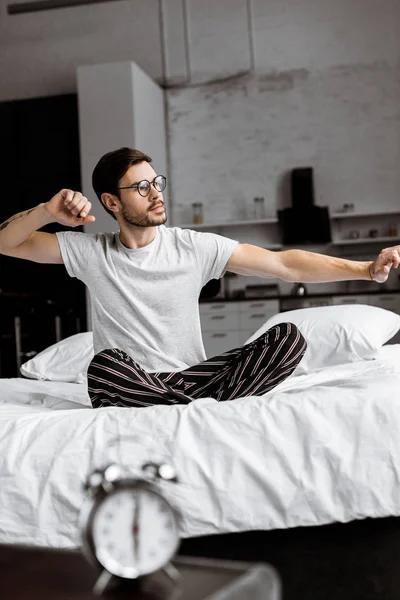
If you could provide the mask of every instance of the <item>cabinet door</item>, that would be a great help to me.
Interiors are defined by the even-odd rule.
[[[338,295],[332,297],[332,304],[337,305],[343,305],[362,304],[366,305],[370,304],[370,295],[364,294],[357,294],[355,295],[344,295],[342,296]]]
[[[371,305],[387,309],[400,315],[400,294],[381,294],[377,295],[370,295],[370,303]]]
[[[230,331],[234,331],[239,329],[239,312],[220,312],[217,314],[210,314],[208,313],[204,314],[200,314],[201,327],[203,332],[207,331],[209,332]]]
[[[241,332],[245,332],[248,338],[249,337],[265,324],[267,320],[276,315],[276,313],[272,311],[268,312],[269,311],[258,312],[254,311],[253,313],[241,315],[240,328]]]
[[[237,313],[239,310],[240,302],[227,302],[225,303],[221,302],[216,303],[201,303],[199,306],[200,315],[211,314],[220,314]]]
[[[240,310],[240,331],[248,333],[247,338],[256,331],[270,318],[279,312],[279,300],[268,300],[266,301],[254,301],[243,303]]]
[[[400,315],[400,294],[381,294],[379,295],[371,295],[370,304],[389,310],[395,313]],[[400,331],[392,338],[386,343],[390,344],[400,344]]]
[[[328,306],[332,305],[332,299],[330,296],[316,297],[307,297],[300,297],[286,298],[282,299],[281,306],[281,311],[283,312],[300,309],[317,307]]]
[[[212,332],[208,331],[203,333],[203,342],[207,358],[213,357],[238,347],[241,345],[239,331],[226,331]]]
[[[249,314],[255,312],[265,311],[271,313],[271,312],[275,314],[279,312],[279,299],[272,299],[270,300],[255,300],[243,302],[241,303],[240,308],[241,313],[244,314],[244,313]]]

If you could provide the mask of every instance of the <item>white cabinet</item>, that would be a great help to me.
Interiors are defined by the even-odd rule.
[[[203,331],[203,342],[207,358],[219,355],[227,351],[238,347],[242,345],[239,331]]]
[[[271,317],[279,311],[279,300],[274,299],[270,300],[259,300],[236,302],[204,303],[200,304],[200,316],[204,346],[207,357],[209,358],[243,345],[245,341]]]
[[[376,306],[392,311],[400,315],[400,293],[386,293],[384,294],[366,294],[344,295],[337,295],[332,297],[332,303],[335,305],[339,305],[360,304]]]
[[[366,294],[335,296],[332,298],[333,304],[337,305],[360,304],[366,304],[386,309],[400,315],[400,293],[394,293],[392,294],[386,293],[384,294]],[[388,342],[391,344],[400,344],[400,331]]]
[[[367,305],[371,303],[370,300],[371,295],[365,294],[357,294],[353,295],[337,295],[332,297],[332,305],[345,305],[362,304]]]
[[[400,315],[400,294],[381,294],[377,295],[370,295],[370,304],[382,308],[389,310],[396,313]],[[387,343],[394,344],[400,344],[400,331]]]
[[[270,300],[256,300],[244,302],[240,305],[240,335],[242,344],[262,326],[270,318],[279,312],[279,299],[272,299]]]
[[[306,296],[304,297],[291,297],[283,298],[281,302],[281,311],[288,311],[307,308],[319,307],[324,306],[328,306],[332,305],[332,297],[328,296],[315,297],[309,296],[311,297]]]
[[[218,355],[228,350],[240,346],[239,323],[239,309],[240,303],[236,302],[228,303],[218,302],[220,303],[206,303],[200,304],[200,317],[202,332],[204,346],[207,358]]]
[[[400,315],[400,294],[390,294],[385,294],[370,295],[370,304],[376,306],[392,311]]]
[[[358,304],[373,305],[388,309],[400,315],[400,293],[390,293],[383,294],[364,294],[325,296],[321,297],[282,298],[282,308],[278,299],[247,300],[239,302],[212,302],[200,304],[200,315],[204,347],[208,358],[241,346],[270,318],[280,312],[284,311],[317,306]],[[400,332],[389,343],[400,343]],[[286,320],[282,315],[282,321]]]

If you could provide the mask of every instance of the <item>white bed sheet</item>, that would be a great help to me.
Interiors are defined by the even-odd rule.
[[[80,545],[78,518],[84,496],[83,484],[90,470],[115,460],[126,465],[126,472],[136,474],[142,463],[148,460],[167,460],[175,465],[179,478],[178,484],[162,484],[163,491],[182,514],[181,537],[250,530],[284,528],[400,514],[400,345],[384,348],[379,359],[325,368],[308,375],[291,377],[263,397],[253,397],[222,403],[209,399],[198,400],[190,405],[139,409],[111,408],[91,410],[85,385],[17,379],[0,379],[0,542],[74,548]]]

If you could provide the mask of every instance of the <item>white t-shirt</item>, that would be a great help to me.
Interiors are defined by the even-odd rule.
[[[121,243],[118,232],[92,234],[67,231],[57,233],[62,256],[68,274],[83,281],[89,289],[91,301],[94,348],[95,354],[106,348],[119,348],[127,353],[147,372],[174,372],[183,370],[206,359],[201,333],[198,298],[202,287],[211,279],[218,279],[224,275],[224,267],[239,242],[219,235],[160,225],[154,240],[146,246],[138,249],[129,249]]]

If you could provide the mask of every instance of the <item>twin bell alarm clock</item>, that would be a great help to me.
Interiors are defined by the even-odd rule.
[[[101,595],[109,585],[118,578],[134,580],[163,569],[170,579],[179,579],[179,574],[170,561],[177,551],[180,541],[178,525],[179,515],[164,496],[160,488],[159,481],[177,482],[175,470],[170,464],[145,463],[137,477],[124,477],[121,467],[113,463],[103,469],[93,471],[89,476],[85,485],[87,497],[80,516],[83,553],[91,564],[103,570],[93,590],[94,595]]]

